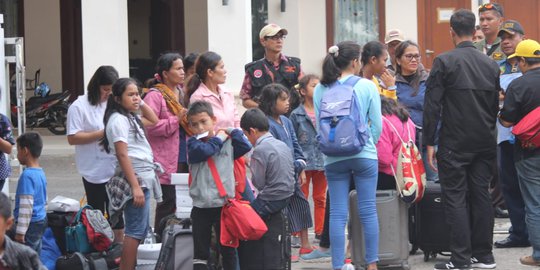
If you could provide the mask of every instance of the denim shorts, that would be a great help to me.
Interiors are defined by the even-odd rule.
[[[143,190],[145,198],[145,202],[143,207],[137,207],[133,206],[133,199],[129,200],[126,204],[124,211],[124,225],[125,223],[124,231],[125,235],[138,240],[142,240],[146,237],[149,226],[150,197],[150,191],[145,188]]]

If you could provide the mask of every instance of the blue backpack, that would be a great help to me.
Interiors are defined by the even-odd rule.
[[[357,76],[351,76],[342,84],[338,81],[334,82],[330,87],[323,95],[320,105],[319,120],[319,131],[317,137],[321,152],[328,156],[349,156],[357,154],[361,152],[369,137],[367,126],[363,116],[361,115],[358,101],[353,87],[361,78]]]

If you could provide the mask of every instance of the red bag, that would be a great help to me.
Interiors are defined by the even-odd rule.
[[[521,142],[521,146],[526,149],[532,149],[540,147],[540,107],[538,107],[530,112],[524,117],[513,127],[512,132],[519,140]]]
[[[100,210],[94,209],[87,205],[83,211],[81,216],[82,222],[86,228],[87,237],[89,242],[96,251],[104,251],[108,250],[111,246],[114,239],[114,235],[112,229]]]
[[[245,192],[246,182],[246,169],[245,160],[243,156],[239,158],[234,160],[234,175],[235,181],[236,199],[241,199],[241,193]]]
[[[221,216],[221,229],[220,242],[222,245],[236,248],[239,244],[239,240],[258,240],[267,232],[268,228],[261,218],[250,205],[249,202],[233,199],[226,199],[227,203],[223,206]],[[219,174],[216,168],[215,163],[211,157],[207,161],[219,193],[221,197],[226,198],[227,194],[224,188]]]

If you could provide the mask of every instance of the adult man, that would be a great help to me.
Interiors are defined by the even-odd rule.
[[[501,49],[500,43],[500,39],[498,36],[499,28],[503,20],[504,13],[502,8],[499,4],[495,3],[488,3],[479,7],[479,17],[481,29],[485,36],[485,39],[474,44],[476,48],[492,58],[497,61],[504,60],[505,56]]]
[[[245,67],[245,75],[242,87],[240,92],[240,96],[243,101],[243,106],[246,108],[258,107],[258,101],[262,88],[266,85],[273,83],[279,83],[290,89],[297,84],[302,75],[302,72],[299,58],[292,57],[288,57],[282,54],[283,43],[288,31],[275,24],[269,24],[262,28],[259,34],[261,44],[264,48],[265,52],[265,58],[249,63]],[[291,108],[294,106],[291,103]]]
[[[436,171],[434,164],[435,140],[438,125],[441,124],[437,154],[437,162],[447,225],[450,227],[450,250],[452,254],[449,262],[436,264],[434,269],[448,269],[495,268],[496,264],[492,252],[494,218],[492,212],[485,210],[491,208],[491,201],[488,189],[495,169],[496,155],[496,137],[495,123],[498,110],[499,82],[499,69],[497,64],[488,57],[475,49],[472,39],[475,29],[475,16],[471,11],[462,9],[454,13],[450,20],[452,41],[457,47],[453,50],[442,54],[435,58],[431,72],[427,81],[424,108],[424,131],[429,165]]]
[[[517,45],[515,53],[509,56],[509,58],[516,58],[518,62],[519,67],[523,73],[523,76],[514,80],[509,86],[506,93],[503,107],[500,114],[500,121],[503,126],[509,127],[519,122],[529,113],[540,106],[540,74],[540,44],[533,40],[524,40]],[[516,139],[514,157],[520,187],[525,205],[526,220],[529,236],[529,240],[533,248],[532,256],[525,256],[520,258],[520,262],[525,265],[536,266],[540,266],[540,157],[540,148],[530,149],[522,147],[521,142]]]
[[[525,221],[525,205],[521,193],[514,163],[513,150],[513,136],[510,128],[506,128],[498,123],[497,127],[498,133],[498,153],[500,188],[509,213],[509,217],[512,225],[509,230],[509,236],[502,240],[494,242],[495,247],[500,248],[523,247],[530,246]],[[523,40],[524,31],[521,25],[516,21],[510,20],[503,23],[498,35],[501,40],[501,48],[503,52],[507,57],[515,53],[515,50],[518,43]],[[511,82],[522,75],[515,57],[498,62],[501,72],[500,83],[502,90],[505,92]],[[501,104],[504,99],[504,95],[501,95]]]
[[[387,69],[389,69],[395,72],[396,69],[395,52],[396,47],[403,41],[406,39],[400,29],[393,29],[389,31],[388,31],[385,36],[385,44],[387,47],[388,53],[390,57],[390,62],[387,66]]]

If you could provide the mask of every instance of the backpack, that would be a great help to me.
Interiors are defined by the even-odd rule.
[[[513,127],[512,132],[520,141],[522,148],[527,149],[534,149],[540,147],[540,107],[538,107],[530,112],[524,117]]]
[[[383,120],[385,120],[394,131],[400,140],[401,144],[396,168],[391,165],[396,182],[396,187],[402,200],[407,203],[415,203],[421,200],[424,194],[426,183],[426,174],[422,159],[421,154],[417,147],[411,139],[411,134],[409,124],[406,125],[409,139],[408,141],[403,140],[396,128],[388,119],[383,116]]]
[[[338,81],[334,82],[330,87],[323,95],[320,105],[318,128],[319,127],[317,138],[319,142],[319,147],[322,153],[328,156],[350,156],[360,153],[365,145],[369,137],[366,121],[360,112],[359,104],[353,87],[361,78],[357,76],[351,76],[342,84]]]
[[[89,242],[96,251],[104,251],[108,250],[111,246],[114,239],[114,235],[111,227],[109,223],[105,218],[103,214],[100,210],[95,210],[90,207],[88,209],[87,205],[83,211],[82,222],[86,228],[86,230]]]

